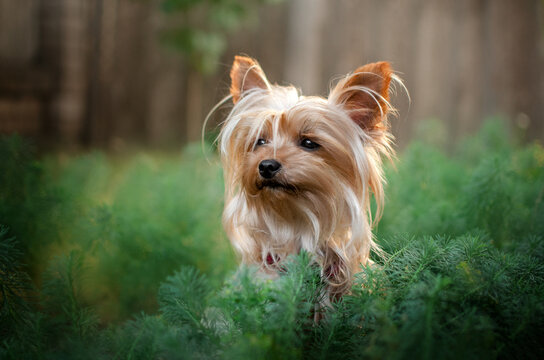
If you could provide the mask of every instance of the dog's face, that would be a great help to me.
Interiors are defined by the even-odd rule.
[[[249,117],[242,119],[239,128],[249,130],[242,148],[235,150],[245,154],[238,166],[239,183],[252,205],[265,207],[281,216],[294,218],[303,207],[310,207],[319,211],[319,218],[334,217],[338,200],[342,198],[343,187],[349,187],[360,193],[362,184],[355,151],[362,151],[362,144],[357,135],[356,127],[349,118],[345,118],[331,109],[323,99],[315,98],[300,99],[294,106],[282,111],[278,111],[262,118]]]
[[[393,75],[388,63],[373,63],[357,69],[354,74],[342,79],[331,92],[328,98],[300,96],[295,88],[271,85],[257,63],[250,58],[236,57],[231,73],[231,91],[234,107],[223,125],[220,136],[220,146],[225,172],[226,188],[225,227],[234,245],[247,262],[260,263],[271,254],[282,257],[302,248],[314,254],[322,266],[331,261],[346,263],[350,257],[356,262],[365,262],[372,244],[369,221],[370,192],[374,193],[379,206],[382,198],[382,174],[380,153],[391,154],[390,135],[387,129],[386,115],[390,107],[388,101],[388,87]]]

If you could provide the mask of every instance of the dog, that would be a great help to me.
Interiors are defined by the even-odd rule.
[[[232,99],[233,107],[221,126],[218,141],[225,181],[225,200],[223,223],[226,233],[243,264],[256,266],[261,276],[273,278],[283,271],[282,262],[291,254],[295,254],[303,250],[310,253],[320,272],[330,298],[337,298],[350,291],[354,275],[371,262],[369,258],[371,251],[381,253],[380,249],[373,239],[372,228],[381,216],[384,200],[384,176],[381,157],[392,159],[394,155],[388,117],[396,112],[388,100],[392,80],[401,83],[388,62],[378,62],[365,65],[339,80],[326,98],[315,96],[302,96],[295,87],[271,84],[257,61],[246,56],[236,56],[230,72],[231,84],[228,99]],[[371,210],[371,195],[376,200],[376,210],[373,217]]]

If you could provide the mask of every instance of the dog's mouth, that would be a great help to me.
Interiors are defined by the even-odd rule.
[[[297,190],[295,186],[294,185],[274,180],[264,180],[257,184],[257,188],[260,190],[267,188],[267,189],[280,190],[292,192],[296,192]]]

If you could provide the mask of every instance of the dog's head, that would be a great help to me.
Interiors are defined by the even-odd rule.
[[[392,156],[391,141],[387,116],[392,109],[389,103],[389,86],[394,75],[388,62],[373,63],[361,67],[338,82],[327,98],[301,96],[295,88],[270,84],[258,63],[253,59],[237,56],[231,70],[231,94],[234,105],[222,127],[220,135],[220,148],[225,172],[226,192],[225,226],[235,246],[244,257],[258,261],[271,253],[288,253],[301,248],[316,254],[323,266],[328,262],[345,262],[347,257],[355,257],[353,267],[366,262],[372,243],[370,229],[370,192],[374,194],[378,207],[378,217],[383,200],[383,179],[380,155]],[[254,251],[261,254],[247,254]]]

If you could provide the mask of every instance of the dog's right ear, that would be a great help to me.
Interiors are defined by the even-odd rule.
[[[231,83],[230,92],[232,96],[233,103],[236,104],[247,90],[256,88],[269,89],[270,86],[263,71],[257,62],[257,61],[248,57],[240,56],[236,56],[230,73]]]

